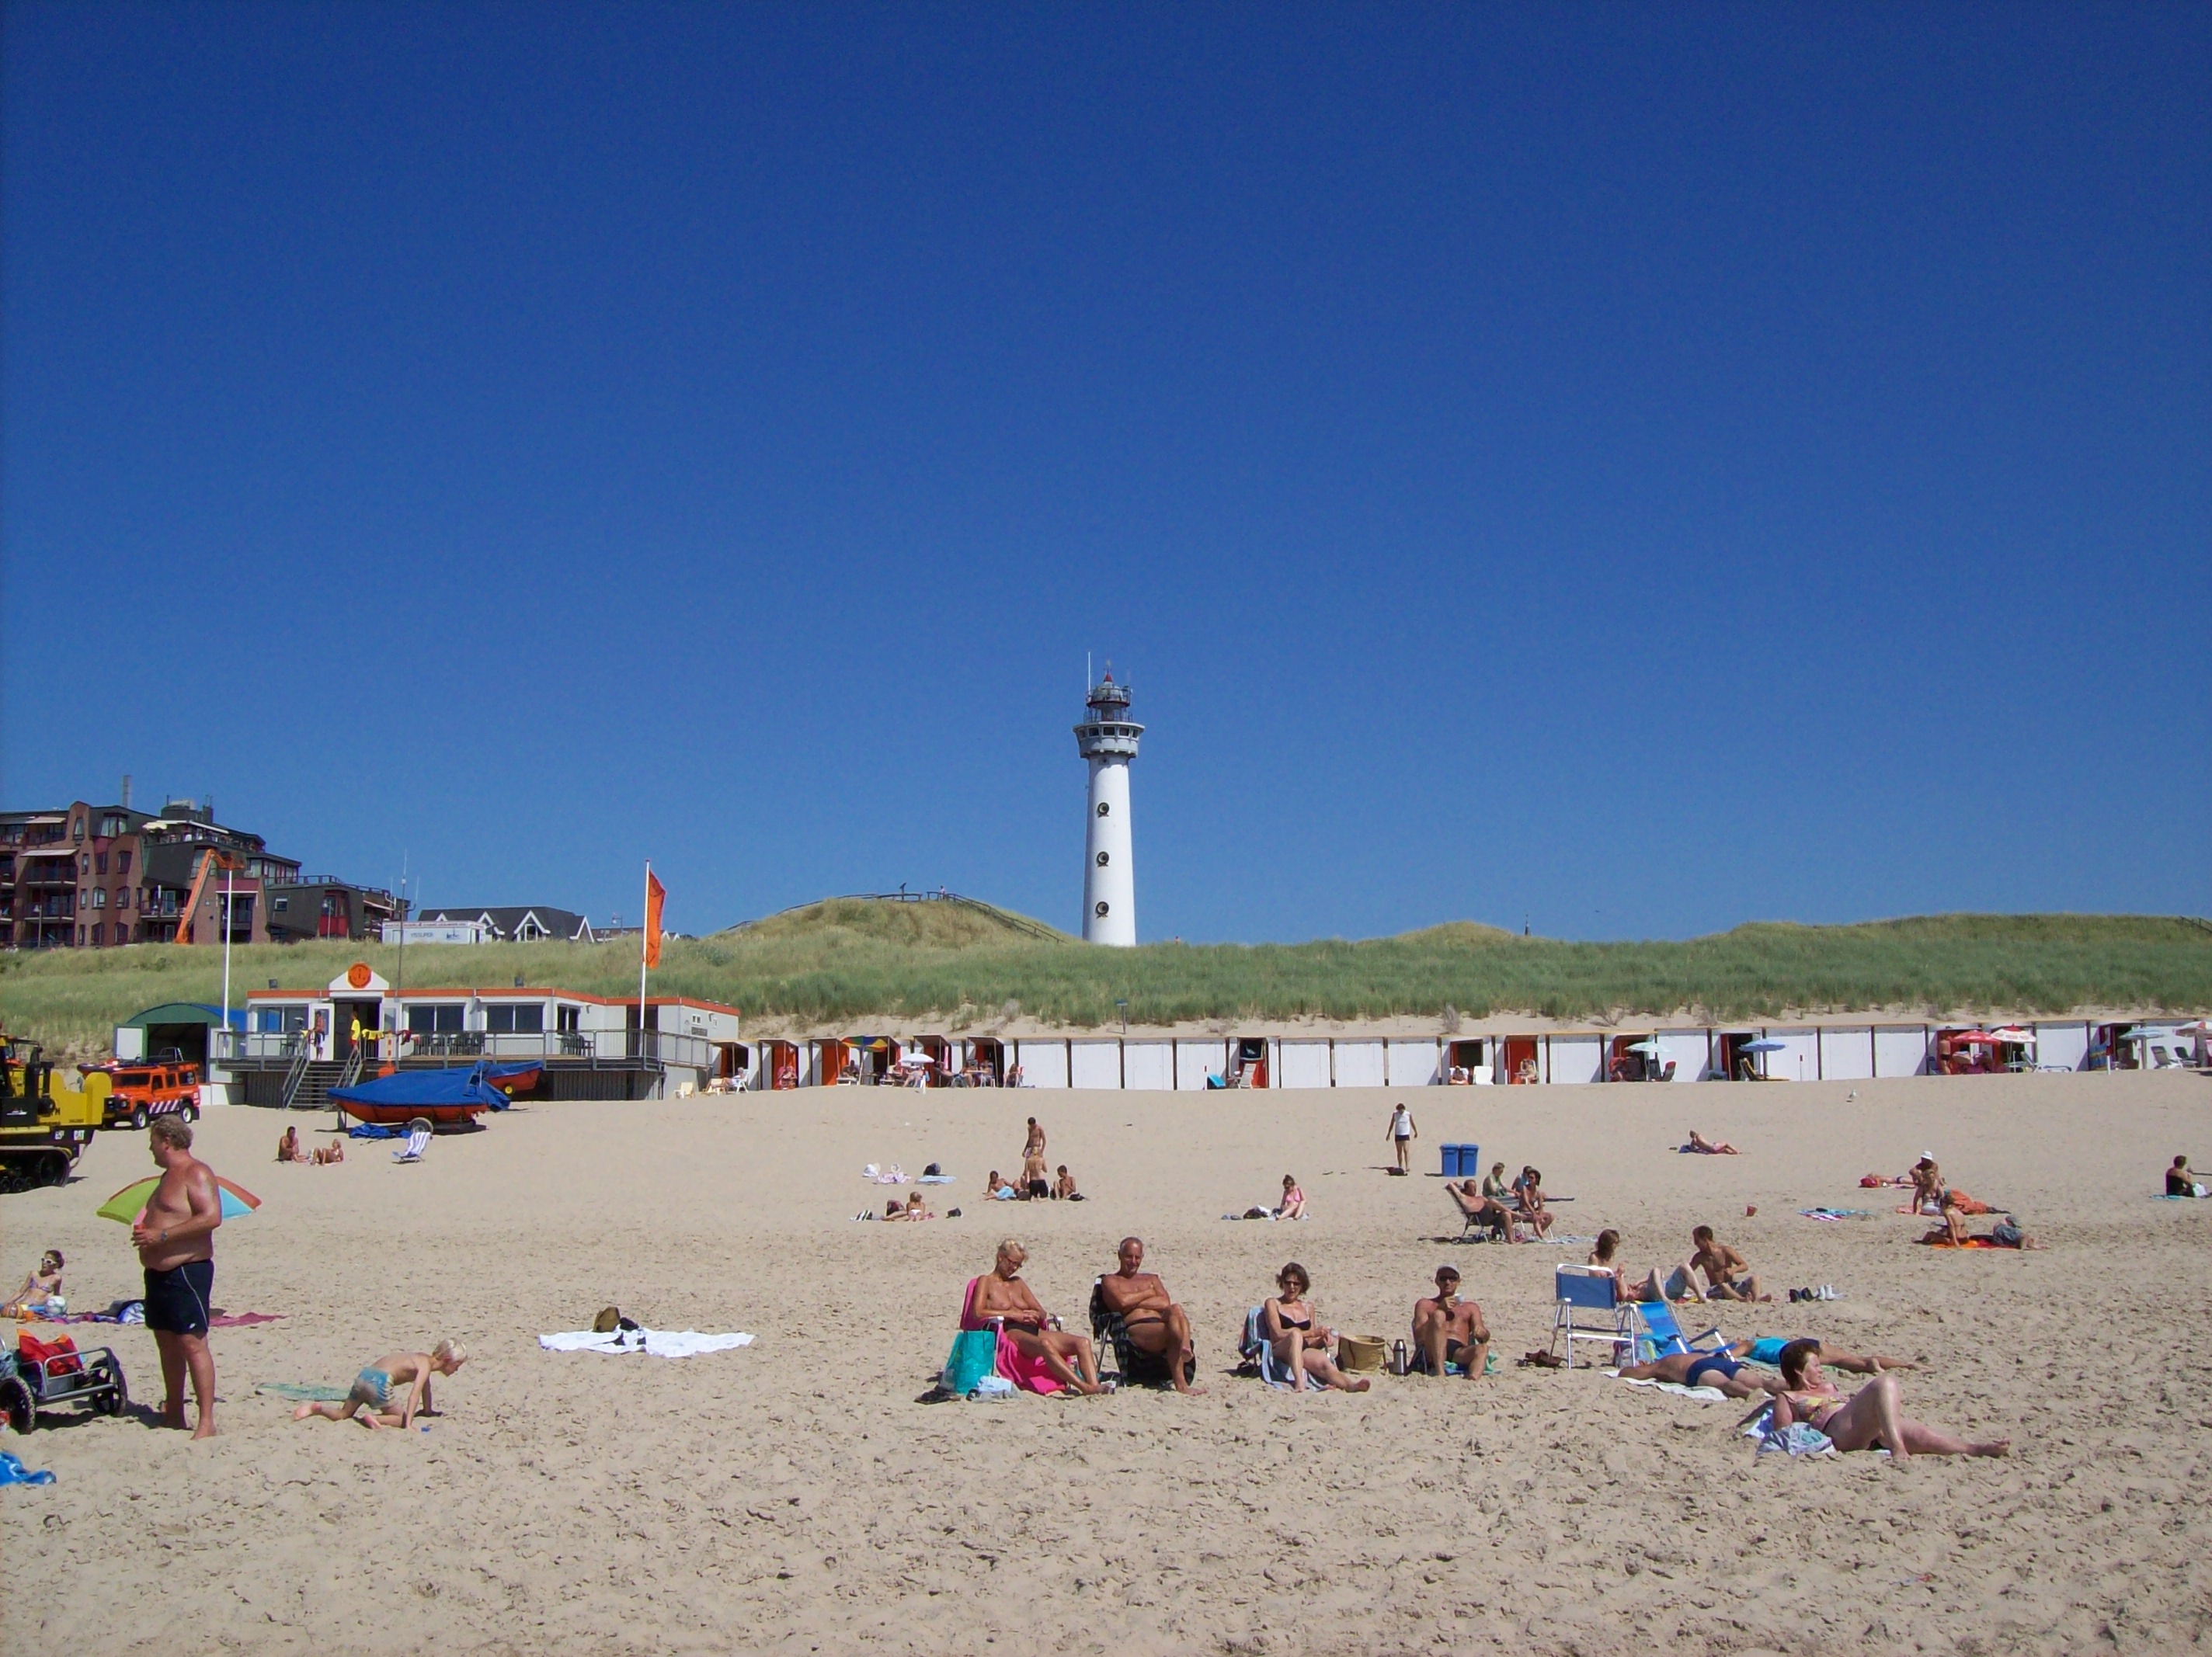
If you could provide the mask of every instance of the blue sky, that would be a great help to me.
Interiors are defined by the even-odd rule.
[[[15,5],[0,14],[0,803],[193,793],[315,867],[388,883],[406,856],[430,901],[542,901],[635,918],[645,857],[670,885],[672,925],[700,931],[829,893],[941,884],[1077,926],[1085,775],[1073,741],[1086,650],[1132,679],[1148,734],[1133,779],[1139,929],[1199,941],[1373,935],[1463,917],[1571,937],[1687,936],[1755,919],[1837,920],[1951,908],[2212,912],[2212,13],[2202,8],[1205,8]]]

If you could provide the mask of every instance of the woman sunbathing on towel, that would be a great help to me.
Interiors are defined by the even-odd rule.
[[[1516,1187],[1519,1205],[1516,1217],[1533,1229],[1540,1241],[1548,1232],[1556,1217],[1546,1208],[1540,1172],[1525,1165]]]
[[[1338,1390],[1364,1393],[1370,1388],[1367,1378],[1350,1379],[1329,1359],[1328,1350],[1336,1332],[1317,1322],[1305,1296],[1310,1289],[1310,1278],[1302,1265],[1291,1261],[1278,1274],[1279,1296],[1265,1302],[1262,1311],[1262,1328],[1280,1361],[1291,1374],[1291,1390],[1309,1390],[1308,1376]]]
[[[64,1259],[60,1251],[49,1249],[42,1255],[37,1271],[27,1276],[18,1296],[0,1309],[0,1315],[14,1318],[27,1317],[39,1309],[63,1310],[66,1305],[62,1295]]]
[[[1043,1365],[1054,1380],[1084,1395],[1095,1395],[1105,1391],[1098,1381],[1096,1359],[1090,1339],[1049,1327],[1050,1315],[1019,1275],[1026,1259],[1026,1251],[1018,1241],[1009,1238],[1000,1243],[992,1272],[977,1279],[970,1315],[978,1326],[990,1319],[1002,1320],[1005,1336],[1022,1357]]]
[[[315,1165],[331,1165],[343,1162],[344,1159],[343,1138],[334,1138],[329,1146],[316,1150],[309,1160]]]
[[[1790,1343],[1780,1356],[1782,1388],[1773,1404],[1772,1428],[1778,1432],[1801,1420],[1826,1435],[1843,1452],[1887,1447],[1893,1460],[1903,1461],[1913,1454],[2002,1456],[2009,1454],[2009,1440],[1969,1442],[1902,1417],[1899,1381],[1892,1375],[1881,1374],[1847,1400],[1822,1375],[1820,1343],[1802,1339]]]
[[[1717,1144],[1708,1141],[1698,1131],[1692,1130],[1689,1132],[1687,1145],[1684,1148],[1688,1152],[1709,1155],[1734,1155],[1740,1154],[1735,1147],[1725,1141]]]

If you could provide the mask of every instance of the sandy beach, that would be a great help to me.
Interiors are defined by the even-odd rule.
[[[402,1168],[373,1144],[331,1169],[273,1165],[276,1114],[219,1109],[200,1125],[202,1154],[265,1201],[219,1233],[217,1302],[279,1320],[216,1332],[223,1436],[203,1446],[143,1422],[60,1417],[8,1447],[58,1482],[0,1492],[11,1651],[539,1652],[1406,1652],[1486,1645],[1522,1651],[1993,1652],[2175,1649],[2212,1631],[2210,1204],[2154,1201],[2160,1169],[2179,1150],[2212,1165],[2212,1083],[2179,1074],[1937,1079],[1881,1083],[1170,1095],[857,1089],[519,1109]],[[1810,1334],[1926,1362],[1904,1380],[1909,1415],[2016,1447],[2009,1461],[1763,1459],[1731,1429],[1741,1411],[1513,1364],[1548,1337],[1550,1271],[1587,1248],[1455,1245],[1434,1149],[1447,1139],[1543,1170],[1567,1232],[1620,1227],[1632,1269],[1680,1260],[1700,1220],[1747,1253],[1778,1303],[1710,1308],[1731,1335]],[[1024,1239],[1038,1295],[1079,1329],[1091,1282],[1134,1231],[1200,1332],[1201,1399],[1133,1389],[1107,1399],[920,1405],[949,1344],[962,1289],[1006,1234]],[[1394,1338],[1439,1261],[1457,1263],[1496,1330],[1501,1373],[1478,1383],[1380,1377],[1368,1395],[1290,1396],[1227,1375],[1240,1318],[1290,1258],[1309,1267],[1324,1320]],[[53,1245],[80,1308],[137,1291],[126,1232],[91,1211],[150,1167],[142,1135],[105,1134],[68,1186],[4,1199],[8,1286]],[[299,1423],[256,1382],[343,1382],[369,1359],[453,1336],[473,1353],[422,1433]],[[1957,1253],[1911,1247],[1923,1228],[1857,1177],[1899,1171],[1927,1149],[1958,1185],[2015,1211],[2045,1252]],[[543,1352],[538,1332],[580,1328],[611,1302],[653,1328],[751,1331],[751,1348],[679,1362]],[[982,1202],[986,1171],[1013,1168],[1031,1112],[1091,1199],[1080,1205]],[[917,1227],[854,1223],[885,1196],[860,1169],[891,1162],[954,1172],[930,1200],[967,1213]],[[1416,1178],[1382,1175],[1389,1102],[1404,1096],[1419,1123]],[[1220,1219],[1273,1196],[1285,1171],[1303,1181],[1315,1217],[1295,1226]],[[138,1405],[159,1398],[151,1337],[112,1331]],[[1690,1126],[1744,1148],[1736,1158],[1675,1155]],[[1787,1287],[1826,1283],[1835,1304],[1782,1304]],[[1817,1204],[1875,1211],[1840,1223],[1800,1217]]]

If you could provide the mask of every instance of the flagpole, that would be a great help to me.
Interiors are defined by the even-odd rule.
[[[641,952],[639,1000],[640,1033],[639,1056],[645,1057],[646,1040],[647,952],[649,944],[652,876],[650,862],[648,859],[646,863],[645,902],[640,914],[645,924],[641,926]]]

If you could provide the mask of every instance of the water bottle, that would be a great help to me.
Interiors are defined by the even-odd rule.
[[[1391,1357],[1390,1370],[1395,1376],[1403,1377],[1408,1374],[1409,1363],[1407,1343],[1402,1338],[1394,1341]]]

